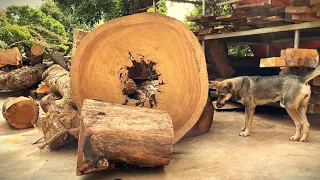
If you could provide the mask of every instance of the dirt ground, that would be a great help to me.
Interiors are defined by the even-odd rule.
[[[244,112],[241,110],[236,111],[230,110],[215,112],[213,125],[209,132],[203,136],[184,139],[174,146],[174,150],[173,157],[169,165],[161,168],[125,169],[120,171],[96,173],[78,177],[75,175],[76,161],[76,150],[77,146],[75,142],[67,144],[61,151],[51,152],[47,149],[41,151],[36,147],[29,143],[36,141],[41,135],[37,128],[25,130],[16,130],[9,127],[1,115],[0,118],[0,179],[67,179],[71,180],[76,179],[121,179],[125,180],[150,179],[161,180],[166,179],[171,180],[186,179],[190,180],[215,179],[258,179],[297,179],[301,180],[308,179],[320,179],[320,116],[309,116],[311,127],[309,142],[305,143],[289,141],[289,139],[294,133],[294,124],[284,111],[271,108],[261,107],[255,115],[253,123],[253,129],[251,135],[247,137],[242,137],[238,136],[239,132],[244,120]],[[5,97],[0,97],[0,104],[1,108]]]

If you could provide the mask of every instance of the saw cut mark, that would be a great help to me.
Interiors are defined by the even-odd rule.
[[[145,103],[148,99],[149,103],[149,106],[152,108],[157,105],[156,97],[156,93],[159,92],[158,86],[164,84],[163,81],[160,84],[158,78],[161,74],[158,74],[154,68],[156,64],[155,62],[149,60],[145,61],[144,56],[139,53],[139,60],[136,60],[129,51],[129,56],[131,61],[133,65],[130,67],[124,67],[120,69],[120,71],[124,69],[128,72],[126,73],[121,72],[119,76],[120,76],[120,80],[124,85],[122,92],[126,97],[126,101],[122,104],[127,105],[130,100],[139,100],[135,105],[137,106],[144,107],[147,105]]]

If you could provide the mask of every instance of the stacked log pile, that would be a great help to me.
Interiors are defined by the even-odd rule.
[[[315,68],[319,65],[319,55],[317,50],[313,49],[298,49],[288,48],[290,49],[285,49],[281,51],[281,57],[262,58],[260,62],[260,67],[277,67],[283,68],[279,75],[284,75],[291,74],[300,76],[304,76]],[[311,92],[312,92],[310,101],[308,107],[308,113],[320,113],[320,75],[310,82],[311,88]]]
[[[293,0],[295,1],[291,1],[292,6],[284,7],[286,6],[274,6],[270,4],[261,2],[259,3],[250,3],[236,2],[231,5],[232,10],[232,14],[224,15],[212,14],[204,15],[197,17],[187,17],[187,20],[194,22],[199,25],[200,25],[204,28],[193,32],[198,36],[201,36],[213,34],[218,34],[226,32],[231,32],[254,29],[259,28],[276,26],[303,22],[316,21],[320,20],[320,1],[317,0],[305,1],[302,2]]]

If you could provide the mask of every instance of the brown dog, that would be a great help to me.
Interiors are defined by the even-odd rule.
[[[236,97],[238,102],[242,103],[245,107],[246,118],[245,123],[241,130],[240,136],[244,137],[249,135],[256,106],[260,105],[264,105],[268,103],[280,101],[280,105],[286,109],[289,115],[293,120],[296,126],[296,134],[289,139],[295,141],[300,140],[301,142],[306,141],[308,137],[310,124],[308,122],[306,115],[307,105],[309,101],[311,93],[310,87],[307,83],[320,74],[320,65],[315,70],[304,77],[292,75],[280,76],[269,76],[265,77],[255,76],[246,76],[227,79],[221,82],[216,82],[218,97],[216,107],[220,108],[224,106],[227,100],[234,96]],[[303,127],[303,133],[300,132]]]

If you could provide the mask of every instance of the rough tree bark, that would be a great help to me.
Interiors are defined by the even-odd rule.
[[[167,112],[161,110],[157,110],[149,108],[141,108],[121,105],[94,100],[85,100],[84,104],[81,110],[81,120],[80,133],[78,145],[77,175],[93,172],[111,169],[113,168],[114,163],[132,164],[142,167],[148,167],[161,166],[169,164],[171,158],[173,147],[173,129],[172,122]]]
[[[89,33],[88,31],[84,31],[79,29],[75,29],[73,33],[73,42],[72,55],[74,55],[82,39]]]
[[[205,57],[202,48],[194,35],[184,24],[179,21],[167,16],[155,13],[141,13],[135,15],[118,18],[107,22],[88,34],[81,42],[72,61],[71,74],[71,83],[74,101],[79,109],[81,109],[84,98],[97,98],[103,101],[136,106],[152,107],[156,109],[167,111],[172,119],[174,130],[174,142],[179,141],[196,123],[199,119],[203,111],[207,101],[208,95],[208,81]],[[145,91],[141,88],[141,84],[147,84],[151,80],[157,80],[159,84],[145,86],[154,90],[155,94],[141,94],[141,92],[126,95],[123,91],[127,82],[132,80],[136,82],[137,90]],[[140,103],[139,101],[142,96],[154,102],[148,103],[148,101]],[[139,98],[134,97],[137,93]]]
[[[63,53],[56,51],[54,51],[50,53],[49,56],[52,61],[56,64],[60,65],[61,66],[65,69],[69,71],[70,69],[71,68],[67,66],[67,58],[64,57]]]
[[[38,83],[42,80],[42,75],[46,68],[46,65],[42,64],[38,64],[34,66],[25,66],[21,68],[19,68],[10,72],[2,72],[0,75],[0,90],[21,90],[29,88],[34,85]]]
[[[3,105],[2,112],[3,116],[10,125],[18,129],[21,129],[33,127],[33,126],[37,121],[39,117],[39,108],[37,104],[31,99],[26,97],[10,97],[5,101]]]
[[[67,71],[59,65],[53,65],[43,73],[43,77],[44,81],[50,89],[50,91],[55,94],[50,94],[41,99],[40,105],[46,114],[41,120],[42,122],[42,128],[44,136],[45,142],[41,145],[37,146],[42,149],[48,145],[53,150],[61,148],[65,143],[68,135],[71,134],[73,137],[78,138],[78,131],[79,123],[78,112],[75,106],[71,97],[70,80],[69,72]],[[63,98],[59,98],[60,95]]]
[[[14,48],[6,50],[0,50],[0,68],[6,65],[19,65],[21,63],[22,57],[21,53],[20,53],[18,48],[14,47]]]

